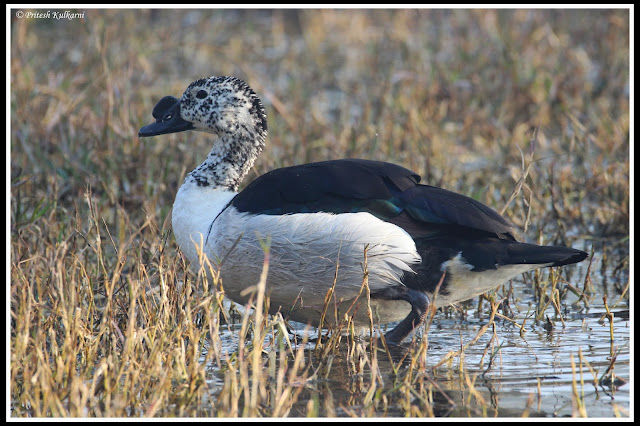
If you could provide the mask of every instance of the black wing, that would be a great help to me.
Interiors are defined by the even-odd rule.
[[[405,168],[390,163],[358,159],[341,159],[307,164],[279,169],[266,173],[255,180],[231,201],[231,205],[242,212],[273,215],[320,212],[341,213],[366,211],[381,219],[401,226],[412,236],[425,237],[451,231],[456,233],[475,230],[496,234],[502,238],[512,239],[511,224],[491,208],[471,198],[440,188],[419,184],[420,176]]]

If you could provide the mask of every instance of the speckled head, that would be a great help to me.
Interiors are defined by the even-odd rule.
[[[153,110],[153,115],[157,121],[140,129],[139,136],[143,137],[192,130],[198,130],[216,134],[220,136],[240,132],[247,132],[264,141],[267,130],[267,123],[265,110],[259,98],[249,85],[237,78],[225,76],[216,76],[197,80],[190,84],[179,100],[171,96],[167,96],[160,100]]]
[[[267,131],[267,124],[265,111],[261,101],[253,90],[243,81],[234,77],[211,77],[198,80],[189,85],[180,99],[182,118],[192,123],[196,129],[211,132],[218,134],[224,132],[236,132],[241,125],[251,123],[262,133]]]

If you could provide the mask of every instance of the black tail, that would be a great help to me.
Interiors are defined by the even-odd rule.
[[[547,266],[562,266],[577,263],[585,259],[588,255],[586,252],[576,249],[558,246],[540,246],[532,244],[518,243],[510,243],[504,244],[504,250],[496,259],[500,265],[519,264],[538,264],[542,265],[552,263]]]
[[[475,271],[490,270],[501,266],[526,264],[546,266],[562,266],[577,263],[583,260],[588,256],[586,252],[572,248],[557,246],[543,246],[496,238],[483,238],[467,239],[456,237],[445,237],[433,239],[416,239],[416,247],[423,260],[418,269],[434,269],[437,275],[442,273],[440,267],[443,262],[451,259],[460,254]]]
[[[507,265],[532,265],[532,269],[539,267],[551,267],[568,265],[580,262],[588,256],[586,252],[572,248],[553,246],[540,246],[533,244],[521,243],[514,240],[494,238],[479,238],[465,239],[458,236],[451,237],[415,239],[418,252],[422,258],[422,262],[414,267],[414,274],[405,274],[402,281],[407,287],[419,290],[433,292],[443,273],[442,264],[460,256],[471,272],[493,271]],[[497,281],[496,286],[501,283]]]

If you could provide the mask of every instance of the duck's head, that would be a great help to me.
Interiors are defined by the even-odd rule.
[[[234,77],[219,76],[200,79],[190,84],[180,99],[170,96],[166,96],[159,101],[154,108],[152,114],[156,122],[143,127],[139,131],[139,137],[146,137],[192,130],[198,130],[216,134],[220,136],[226,134],[230,135],[240,132],[249,132],[262,139],[266,136],[267,126],[265,110],[260,100],[254,91],[243,81]]]

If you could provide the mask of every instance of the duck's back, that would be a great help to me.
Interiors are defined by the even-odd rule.
[[[440,188],[419,184],[420,176],[405,168],[391,163],[359,159],[342,159],[282,168],[266,173],[255,180],[233,199],[232,204],[238,211],[262,215],[275,215],[323,212],[338,214],[360,212],[367,212],[384,221],[400,224],[406,223],[406,231],[415,236],[442,231],[449,231],[456,227],[478,230],[510,238],[511,225],[498,213],[474,199]]]

